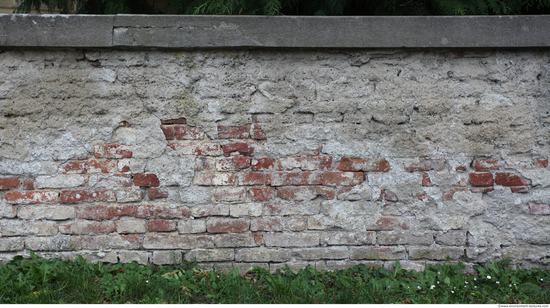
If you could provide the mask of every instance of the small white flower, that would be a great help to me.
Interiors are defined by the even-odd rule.
[[[435,287],[435,285],[433,285],[429,288],[433,290]]]
[[[456,287],[453,288],[456,289]]]
[[[439,284],[439,281],[437,281],[437,284]]]
[[[543,281],[542,277],[540,280],[541,281]]]
[[[477,286],[474,286],[474,288],[477,288]]]
[[[416,288],[421,289],[421,287],[419,286]]]
[[[474,281],[478,280],[476,279],[478,278],[474,278]]]
[[[491,276],[487,276],[487,279],[491,279]]]
[[[387,289],[390,289],[390,286],[388,286]]]
[[[512,286],[510,283],[509,287],[511,288]]]
[[[466,284],[468,284],[467,280],[465,283]]]
[[[437,274],[440,274],[440,272],[437,272]]]
[[[147,283],[150,281],[146,280],[146,284]]]
[[[452,291],[450,292],[454,294],[454,291]]]
[[[498,281],[496,281],[496,284],[500,284],[500,282]]]

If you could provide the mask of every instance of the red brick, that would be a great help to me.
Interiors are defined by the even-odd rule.
[[[261,233],[252,233],[252,235],[254,238],[255,243],[259,245],[262,244],[263,240],[263,234]]]
[[[165,139],[168,140],[173,140],[175,137],[175,128],[171,126],[166,126],[168,127],[161,127],[162,130],[165,136]]]
[[[242,219],[220,218],[212,218],[207,221],[207,232],[212,233],[240,233],[249,231],[249,224],[250,224],[248,219]]]
[[[529,188],[528,186],[524,186],[520,187],[510,187],[511,192],[514,193],[523,193],[528,192]]]
[[[11,177],[13,178],[0,178],[0,190],[7,190],[14,189],[18,187],[20,183],[20,179],[15,177]]]
[[[422,175],[422,186],[428,187],[432,187],[433,185],[431,181],[430,177],[428,173],[424,172]]]
[[[43,191],[32,191],[30,192],[11,192],[5,193],[5,198],[8,203],[23,204],[29,204],[50,203],[54,203],[58,202],[58,198],[59,192]]]
[[[205,156],[198,156],[195,162],[195,170],[198,171],[207,170],[211,170],[214,168],[215,164],[215,163],[212,159],[208,158]]]
[[[104,157],[107,158],[112,158],[116,159],[125,158],[132,158],[133,154],[129,147],[125,145],[121,144],[110,144],[112,145],[107,145],[103,146],[104,152]]]
[[[277,217],[266,217],[264,218],[260,218],[252,220],[250,224],[250,230],[253,231],[265,231],[269,232],[278,231],[282,231],[282,225],[280,219]]]
[[[547,159],[542,160],[540,159],[535,159],[535,165],[538,165],[539,167],[546,168],[548,167],[548,164],[549,160]]]
[[[529,207],[529,212],[530,214],[539,215],[550,215],[550,205],[546,204],[539,204],[531,203],[527,206]]]
[[[322,184],[325,185],[337,186],[341,185],[346,186],[353,186],[362,183],[364,180],[364,176],[362,172],[324,172]]]
[[[351,187],[340,187],[336,193],[337,197],[338,200],[357,201],[362,199],[361,195],[357,193],[353,193],[351,192],[353,188]]]
[[[175,126],[174,129],[175,138],[179,140],[200,140],[204,139],[205,134],[203,130],[201,128],[188,126]]]
[[[237,156],[233,157],[230,157],[220,158],[216,160],[216,170],[219,171],[236,171],[250,167],[250,158],[245,156]]]
[[[160,191],[159,189],[154,188],[150,188],[148,191],[148,198],[151,200],[163,198],[168,198],[168,194]]]
[[[255,159],[252,160],[251,169],[254,170],[264,170],[269,171],[273,169],[274,165],[274,161],[272,158],[268,158],[267,157],[263,158]]]
[[[98,221],[111,219],[115,217],[126,216],[132,216],[133,212],[133,206],[78,206],[76,212],[76,217],[80,219],[98,220]]]
[[[416,164],[411,164],[410,166],[406,167],[405,166],[405,170],[409,172],[420,171],[426,171],[433,170],[440,171],[444,169],[445,165],[445,160],[441,158],[436,159],[432,159],[420,158],[419,160],[420,162]]]
[[[428,200],[431,199],[427,196],[426,192],[421,193],[423,194],[416,195],[417,198],[422,201]]]
[[[67,174],[74,174],[97,173],[113,173],[116,169],[116,165],[115,161],[108,160],[106,161],[90,160],[88,161],[70,161],[58,167],[58,173]]]
[[[378,172],[389,172],[390,168],[389,162],[384,159],[378,158],[368,158],[364,159],[358,158],[353,158],[343,157],[338,163],[337,161],[335,168],[339,170],[346,171],[355,171]]]
[[[277,160],[274,166],[276,170],[281,170],[279,171],[287,170],[300,169],[306,171],[326,170],[331,169],[332,165],[332,158],[320,156],[321,157],[299,157],[281,158]]]
[[[176,119],[162,120],[161,123],[162,125],[179,124],[186,124],[186,119],[184,118],[180,118]]]
[[[254,152],[254,147],[252,146],[258,144],[256,143],[234,143],[223,146],[224,157],[225,156],[230,156],[232,152],[237,152],[241,155],[247,156],[251,156]]]
[[[492,187],[479,187],[477,188],[472,188],[469,190],[473,193],[485,193],[489,192],[494,191],[494,188]]]
[[[211,143],[193,144],[188,144],[170,143],[168,146],[174,150],[177,154],[182,155],[198,155],[213,156],[217,156],[221,155],[221,148],[220,144]]]
[[[473,186],[492,186],[494,182],[492,173],[470,173],[469,176],[470,184]]]
[[[34,182],[33,179],[24,179],[22,185],[23,189],[28,190],[34,190],[35,188]]]
[[[221,139],[246,139],[250,137],[250,125],[246,125],[244,126],[218,126],[218,138]]]
[[[84,201],[87,202],[109,202],[116,201],[116,196],[114,192],[109,190],[100,191],[96,191],[90,190],[89,191],[83,190],[62,190],[60,198],[62,203],[76,203]]]
[[[455,171],[459,172],[463,172],[467,171],[466,167],[462,166],[457,166],[455,169]]]
[[[261,140],[266,140],[267,138],[266,134],[258,124],[253,124],[252,127],[252,136],[251,134],[252,139]]]
[[[285,187],[277,190],[277,197],[287,200],[302,201],[315,199],[319,195],[320,195],[328,199],[334,199],[334,190],[323,189],[316,187]]]
[[[234,185],[236,182],[236,177],[234,173],[195,173],[193,182],[195,185],[206,186],[221,186]]]
[[[151,187],[155,187],[160,185],[159,181],[156,175],[152,174],[135,174],[133,178],[134,184],[134,185],[139,186]]]
[[[399,229],[406,230],[410,229],[410,224],[407,218],[403,217],[382,217],[376,221],[375,226],[367,227],[368,229],[375,230],[397,230]]]
[[[475,159],[473,163],[473,168],[477,171],[482,171],[497,170],[501,169],[501,164],[499,160],[493,159]]]
[[[167,232],[176,230],[177,226],[177,225],[176,221],[170,220],[152,220],[148,221],[148,231],[151,232]]]
[[[305,172],[292,172],[286,173],[282,172],[273,173],[267,174],[266,179],[266,184],[273,186],[298,185],[321,185],[323,182],[323,173]]]
[[[264,173],[260,172],[242,172],[238,174],[238,184],[241,185],[263,185],[265,181],[264,178]]]
[[[465,191],[465,189],[461,188],[450,188],[452,189],[447,189],[443,190],[442,199],[443,200],[452,200],[453,197],[456,192],[461,191]]]
[[[531,185],[531,180],[527,179],[522,176],[508,173],[496,173],[495,176],[495,182],[497,185],[508,186],[520,186]]]
[[[220,201],[245,201],[246,199],[246,189],[243,187],[219,187],[214,190],[212,194],[215,200],[219,202]]]
[[[251,188],[250,187],[249,192],[251,195],[253,200],[258,201],[267,201],[273,199],[275,196],[275,188],[271,187],[261,187],[257,188]]]
[[[59,225],[59,232],[63,234],[107,234],[116,231],[116,222],[112,221],[102,222],[79,221],[65,225]]]
[[[171,208],[167,206],[153,205],[136,205],[134,208],[134,217],[139,218],[160,218],[164,219],[173,218],[182,218],[190,216],[190,212],[185,208]]]

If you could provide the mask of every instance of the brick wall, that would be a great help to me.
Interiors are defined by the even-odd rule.
[[[360,263],[390,267],[399,259],[406,268],[421,268],[425,262],[461,261],[469,265],[506,258],[526,266],[545,266],[549,250],[550,174],[548,167],[548,53],[507,51],[474,53],[447,51],[274,52],[258,51],[201,52],[89,51],[60,50],[47,52],[25,50],[0,53],[1,70],[8,78],[0,87],[2,115],[0,149],[0,257],[5,261],[18,254],[28,255],[31,250],[47,257],[72,258],[80,254],[92,261],[166,264],[195,258],[204,266],[226,269],[234,265],[244,270],[256,266],[274,270],[285,266],[300,268],[310,264],[320,269],[340,269]]]

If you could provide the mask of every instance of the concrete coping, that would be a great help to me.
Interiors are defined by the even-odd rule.
[[[550,15],[498,16],[419,16],[409,17],[387,16],[329,17],[297,16],[234,16],[136,15],[50,15],[0,14],[0,47],[89,48],[133,48],[164,49],[223,48],[505,48],[550,47]]]

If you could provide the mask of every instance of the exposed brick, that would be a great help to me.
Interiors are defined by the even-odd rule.
[[[22,188],[26,190],[33,190],[35,189],[34,180],[29,178],[30,179],[24,179],[22,183]]]
[[[260,172],[242,172],[238,174],[238,185],[248,185],[246,186],[253,185],[261,185],[265,184],[264,173]]]
[[[452,200],[455,193],[461,191],[466,191],[466,189],[462,188],[453,188],[449,189],[444,189],[442,193],[442,200],[449,201],[447,200]]]
[[[210,143],[192,144],[188,144],[170,143],[168,146],[174,150],[177,154],[182,155],[194,155],[215,156],[219,156],[222,152],[220,144]]]
[[[133,177],[134,184],[137,186],[155,187],[160,185],[160,184],[159,180],[155,174],[135,174]]]
[[[417,198],[422,201],[428,200],[430,199],[429,196],[427,196],[426,192],[424,192],[415,196],[417,197]]]
[[[276,172],[274,173],[270,173],[266,175],[266,184],[273,186],[298,185],[321,185],[323,182],[323,174],[316,172]]]
[[[197,240],[198,242],[202,240],[202,244],[210,245],[207,243],[212,243],[215,247],[220,248],[226,248],[251,247],[259,245],[255,240],[255,236],[250,233],[228,233],[226,234],[219,234],[213,235],[199,236]]]
[[[9,238],[0,238],[0,251],[6,252],[7,251],[18,251],[23,250],[24,246],[24,242],[23,238],[19,237],[11,237]]]
[[[116,195],[113,191],[107,190],[100,191],[86,190],[64,190],[61,192],[60,199],[61,203],[76,203],[84,201],[87,202],[109,202],[116,201]]]
[[[163,192],[160,190],[156,188],[152,188],[148,189],[148,198],[151,200],[164,198],[168,198],[168,193]]]
[[[177,226],[177,222],[172,220],[151,220],[149,221],[148,222],[148,231],[151,232],[167,232],[176,230]]]
[[[500,170],[501,168],[501,163],[499,160],[493,159],[475,159],[473,163],[473,168],[477,171],[481,171]]]
[[[376,244],[376,232],[372,231],[368,232],[324,232],[321,236],[321,244],[334,245],[371,245]]]
[[[262,218],[254,219],[250,221],[250,230],[253,231],[269,231],[267,232],[276,231],[282,231],[283,227],[279,217],[264,217]]]
[[[467,168],[463,166],[457,166],[456,168],[455,166],[455,171],[459,172],[463,172],[467,171]]]
[[[470,184],[473,186],[492,186],[494,182],[492,173],[482,172],[484,173],[470,173],[469,176]]]
[[[469,190],[473,193],[485,193],[489,192],[494,191],[494,188],[492,187],[479,187],[477,188],[472,188]],[[452,200],[452,195],[451,198]]]
[[[72,219],[75,218],[75,211],[74,207],[64,206],[36,206],[32,207],[30,206],[26,206],[19,209],[17,216],[22,219],[28,219],[26,220],[35,219],[62,220]]]
[[[259,247],[261,248],[250,248],[240,249],[236,251],[235,257],[235,261],[240,262],[284,262],[290,260],[291,256],[291,252],[289,249],[271,248]]]
[[[219,171],[236,171],[250,167],[250,159],[249,157],[241,156],[234,156],[236,157],[232,157],[220,158],[216,160],[216,170]]]
[[[321,248],[303,248],[293,249],[292,252],[298,259],[307,260],[313,260],[311,261],[326,259],[348,259],[348,247],[323,247]]]
[[[82,248],[85,249],[99,250],[100,249],[104,250],[107,249],[140,249],[140,244],[138,236],[117,236],[119,235],[111,236],[103,236],[85,236],[81,238],[82,244]]]
[[[97,222],[81,221],[76,222],[64,225],[59,225],[59,229],[60,233],[65,234],[105,234],[110,233],[115,231],[117,227],[117,223],[113,221]]]
[[[96,160],[91,160],[87,161],[70,161],[64,164],[58,166],[58,173],[65,174],[74,174],[97,173],[113,173],[116,169],[116,162],[111,160],[102,161]]]
[[[216,201],[245,201],[246,199],[246,188],[242,187],[220,187],[215,189],[212,193],[213,196]]]
[[[232,144],[224,145],[223,148],[223,152],[226,157],[231,155],[231,153],[237,152],[241,155],[247,156],[251,156],[254,152],[254,145],[257,145],[257,143],[230,143]]]
[[[11,177],[13,178],[0,178],[0,190],[7,190],[14,189],[18,187],[20,183],[20,179],[15,177]]]
[[[117,160],[117,170],[121,172],[130,172],[130,165],[131,161],[132,160],[128,159]]]
[[[520,187],[510,187],[511,192],[514,193],[525,193],[529,191],[529,187],[527,186],[524,186]]]
[[[543,168],[547,168],[548,167],[549,159],[537,159],[539,158],[535,159],[535,163],[534,164],[538,166]]]
[[[58,197],[59,193],[50,191],[32,191],[30,192],[11,192],[5,193],[4,197],[8,203],[17,204],[29,204],[50,203],[54,203],[58,202]]]
[[[207,221],[207,232],[212,233],[240,233],[249,231],[250,221],[247,219],[222,218],[221,218],[212,218]]]
[[[320,241],[318,233],[267,233],[262,236],[266,246],[285,247],[297,247],[318,246]]]
[[[132,158],[133,154],[130,147],[126,145],[120,144],[110,144],[112,145],[107,145],[103,146],[104,155],[99,157],[111,158],[113,159],[128,158]],[[95,156],[99,158],[97,155]]]
[[[182,258],[182,253],[178,251],[154,251],[153,254],[153,263],[158,265],[175,264],[181,264]]]
[[[179,119],[174,119],[162,120],[161,123],[162,125],[179,124],[185,124],[187,123],[185,118],[177,118]]]
[[[257,217],[262,215],[263,204],[261,203],[247,203],[245,204],[234,204],[230,205],[230,215],[233,217],[239,217],[246,216]]]
[[[343,157],[340,161],[336,163],[335,168],[339,170],[346,171],[355,171],[378,172],[389,172],[390,168],[389,162],[384,159],[378,158],[367,158],[363,159],[359,158],[353,158]]]
[[[93,175],[89,177],[88,181],[90,187],[102,187],[106,188],[121,187],[132,187],[132,176],[128,174],[113,174],[111,175]]]
[[[300,157],[278,158],[274,166],[275,170],[286,171],[296,169],[300,169],[304,171],[309,171],[326,170],[331,169],[332,165],[332,157],[317,156],[319,157]]]
[[[342,185],[345,186],[353,186],[361,183],[364,179],[363,172],[324,172],[322,184],[325,185],[338,186]]]
[[[184,126],[175,126],[174,129],[174,134],[176,139],[181,140],[200,140],[204,139],[205,135],[204,131],[200,128],[196,127]]]
[[[277,189],[277,195],[278,197],[286,200],[301,201],[314,200],[319,194],[327,199],[334,199],[334,190],[327,189],[323,189],[318,187],[285,187]]]
[[[250,137],[250,125],[238,126],[220,126],[222,125],[218,126],[218,138],[221,139],[246,139]]]
[[[122,203],[141,201],[144,197],[144,191],[142,190],[138,187],[130,187],[132,188],[128,188],[120,189],[116,190],[116,194],[117,202]]]
[[[251,133],[251,137],[252,139],[261,140],[266,140],[267,138],[266,134],[258,124],[253,124],[252,127]]]
[[[434,159],[420,158],[419,163],[413,164],[408,165],[410,166],[405,166],[405,170],[409,172],[434,170],[439,171],[443,170],[445,166],[445,160],[442,158]]]
[[[409,259],[414,260],[420,259],[437,260],[444,260],[448,257],[453,260],[456,260],[460,258],[464,255],[464,248],[460,247],[449,247],[432,246],[428,247],[409,247]]]
[[[195,162],[195,169],[196,171],[209,170],[213,170],[215,165],[215,160],[214,162],[213,158],[209,158],[205,156],[198,156]]]
[[[382,217],[377,220],[374,225],[369,225],[368,224],[367,229],[372,230],[396,230],[400,229],[407,230],[411,228],[409,220],[405,217],[396,217],[390,216],[388,217]]]
[[[33,251],[73,251],[78,250],[82,248],[82,243],[80,237],[70,236],[64,236],[60,237],[33,237],[25,239],[25,245],[26,249]]]
[[[190,217],[190,212],[185,208],[171,208],[167,206],[157,205],[135,205],[134,208],[134,217],[139,218],[159,218],[164,219],[177,218]]]
[[[431,181],[430,177],[428,173],[424,172],[422,175],[422,186],[427,187],[432,187],[433,185]]]
[[[250,188],[249,191],[250,195],[251,195],[253,200],[258,201],[267,201],[273,199],[275,196],[275,188],[271,187],[261,187],[257,188]]]
[[[405,251],[403,247],[395,246],[390,247],[372,246],[365,247],[350,247],[350,259],[355,260],[388,260],[405,259]]]
[[[204,205],[195,207],[191,209],[192,216],[196,217],[217,216],[229,216],[229,205],[225,204],[211,204],[207,205]]]
[[[118,254],[119,262],[125,264],[131,263],[134,261],[139,262],[137,263],[141,265],[145,265],[147,264],[149,259],[147,251],[119,251]]]
[[[0,218],[12,218],[16,217],[17,213],[17,207],[13,206],[0,206]]]
[[[442,245],[453,246],[462,246],[466,244],[467,234],[466,236],[466,231],[460,230],[450,230],[443,234],[436,235],[436,244]]]
[[[33,234],[40,236],[50,236],[57,235],[58,233],[58,228],[55,222],[47,221],[34,221],[36,222],[31,222],[30,221],[29,226],[34,229],[32,233]]]
[[[38,176],[35,182],[36,188],[40,189],[49,188],[70,188],[74,187],[83,186],[86,181],[86,177],[79,175],[65,175],[61,174],[54,176]]]
[[[139,220],[131,219],[129,220],[118,220],[117,223],[117,232],[121,234],[136,233],[144,233],[147,231],[146,222],[142,220]]]
[[[220,186],[235,185],[236,181],[236,177],[234,173],[195,173],[193,181],[194,185],[207,186]]]
[[[145,235],[143,239],[143,248],[148,249],[190,249],[196,247],[196,236],[190,235]]]
[[[234,249],[197,249],[187,252],[185,255],[185,259],[189,261],[206,262],[232,261],[235,259],[235,253]]]
[[[175,137],[175,131],[174,127],[170,126],[166,127],[162,126],[161,128],[165,136],[165,139],[168,140],[173,140]]]
[[[527,179],[520,175],[516,175],[508,173],[496,173],[495,176],[495,182],[497,185],[508,186],[520,186],[531,185],[531,180]]]
[[[528,206],[529,210],[529,213],[535,215],[550,215],[550,205],[546,204],[542,204],[530,203]]]
[[[98,221],[111,219],[115,217],[126,216],[132,216],[133,210],[133,206],[78,206],[76,212],[76,217],[80,219],[98,220]]]
[[[352,192],[353,188],[351,187],[342,187],[338,189],[336,193],[337,197],[338,200],[357,201],[362,199],[362,197],[360,194]]]
[[[284,202],[286,203],[265,204],[263,210],[263,216],[276,216],[299,215],[315,215],[320,213],[320,207],[310,203],[304,203]]]
[[[206,220],[204,219],[191,219],[187,220],[180,220],[178,223],[177,229],[180,234],[193,233],[202,233],[206,232]]]
[[[263,170],[268,171],[273,170],[274,166],[274,160],[271,158],[264,157],[264,158],[253,159],[251,165],[251,169],[256,171],[259,170]]]

